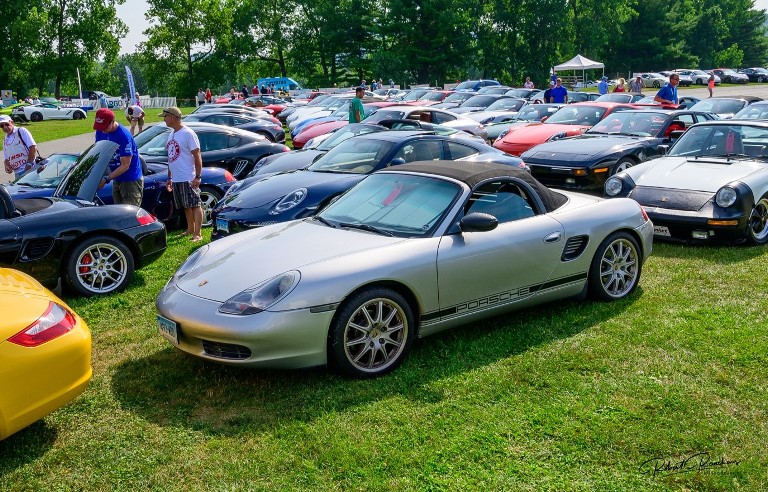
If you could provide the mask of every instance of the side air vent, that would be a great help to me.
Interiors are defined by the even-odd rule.
[[[26,242],[21,256],[22,261],[33,261],[41,258],[49,253],[54,243],[53,238],[36,238],[38,239],[33,239]]]
[[[584,252],[589,240],[588,236],[584,235],[571,237],[567,240],[561,257],[561,261],[570,261],[576,259]]]
[[[240,159],[242,160],[238,160],[234,168],[234,172],[232,173],[236,176],[239,176],[246,168],[249,164],[251,162],[247,159]]]
[[[202,343],[204,352],[208,355],[217,358],[239,360],[247,359],[251,356],[251,352],[249,348],[240,345],[223,343],[205,340],[203,340]]]

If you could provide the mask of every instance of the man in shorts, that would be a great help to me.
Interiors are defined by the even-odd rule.
[[[130,131],[132,136],[135,135],[135,131],[137,124],[139,133],[143,130],[145,119],[145,114],[143,110],[140,106],[136,105],[131,105],[126,108],[126,116],[130,124]]]
[[[187,223],[187,230],[181,235],[190,235],[193,242],[202,240],[201,229],[203,216],[200,195],[200,187],[202,168],[202,159],[199,141],[195,132],[182,124],[182,114],[178,107],[167,107],[158,116],[163,117],[165,124],[172,129],[166,147],[168,156],[169,178],[166,185],[173,190],[174,201],[177,207],[184,210]]]
[[[5,135],[3,141],[4,167],[5,174],[1,177],[0,182],[13,181],[36,167],[35,157],[37,150],[36,143],[31,134],[26,128],[16,127],[12,119],[7,115],[0,115],[0,128]]]
[[[112,195],[115,204],[126,204],[141,206],[143,195],[143,176],[141,163],[137,146],[129,130],[117,123],[113,111],[107,108],[100,108],[96,113],[93,127],[96,131],[95,142],[106,140],[116,142],[119,146],[109,165],[109,172],[101,181],[98,188],[102,188],[109,182],[114,180],[112,187]]]

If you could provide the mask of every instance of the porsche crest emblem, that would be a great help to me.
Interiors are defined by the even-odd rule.
[[[201,287],[207,284],[208,282],[208,280],[204,280],[197,285],[200,287]]]

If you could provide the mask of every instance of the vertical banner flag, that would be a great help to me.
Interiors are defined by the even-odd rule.
[[[79,69],[79,68],[80,67],[76,68],[77,72],[78,81],[79,99],[83,100],[83,95],[81,81]]]
[[[125,64],[125,69],[126,71],[129,89],[129,99],[133,105],[137,104],[138,100],[136,98],[136,93],[133,76],[131,71],[129,67]]]

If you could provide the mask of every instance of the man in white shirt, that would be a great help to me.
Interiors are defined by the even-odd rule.
[[[202,240],[201,229],[203,216],[200,195],[200,187],[202,168],[202,159],[199,141],[195,132],[182,124],[183,115],[177,106],[164,109],[158,116],[163,117],[165,124],[172,129],[166,147],[168,156],[169,176],[166,186],[172,189],[176,207],[184,209],[187,225],[187,231],[182,235],[190,235],[193,242]]]
[[[126,116],[130,124],[130,131],[132,136],[135,135],[135,131],[137,124],[139,133],[143,130],[145,114],[143,110],[140,106],[136,105],[131,105],[126,108]]]
[[[37,150],[36,143],[31,134],[26,128],[15,127],[13,120],[8,115],[0,115],[0,127],[5,135],[3,142],[4,166],[6,174],[13,174],[12,180],[17,179],[34,168],[36,164],[35,159]]]

